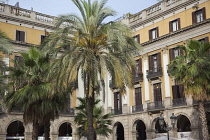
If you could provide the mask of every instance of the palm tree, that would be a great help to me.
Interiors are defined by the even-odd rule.
[[[99,100],[95,100],[94,104],[93,117],[93,125],[96,132],[95,139],[97,135],[100,135],[108,137],[111,132],[112,134],[112,130],[108,127],[111,126],[111,120],[107,119],[109,118],[111,114],[110,113],[103,115],[103,110],[102,106],[98,107],[97,104],[101,101]],[[85,98],[76,98],[79,100],[80,104],[80,105],[75,108],[78,113],[77,113],[75,117],[75,121],[78,125],[77,131],[80,138],[83,136],[87,137],[87,123],[88,125],[87,118],[87,99]]]
[[[39,124],[43,123],[45,126],[45,139],[48,140],[49,138],[49,134],[50,120],[54,120],[58,115],[60,110],[63,110],[65,106],[65,103],[68,103],[67,92],[64,92],[57,94],[52,95],[50,92],[51,87],[51,83],[48,82],[46,76],[48,71],[50,59],[49,55],[44,55],[39,51],[35,48],[31,48],[27,53],[20,53],[23,58],[23,62],[21,64],[15,61],[14,63],[18,66],[11,69],[11,73],[10,77],[12,81],[11,85],[13,86],[12,90],[6,95],[5,103],[9,111],[17,108],[23,110],[24,113],[23,118],[25,123],[32,123],[33,125],[32,140],[37,140],[38,136],[38,132]]]
[[[210,43],[208,42],[201,42],[194,40],[190,40],[187,44],[186,46],[180,46],[184,51],[184,55],[179,56],[174,59],[169,65],[169,73],[177,80],[182,84],[184,85],[184,93],[187,95],[192,95],[193,98],[198,101],[198,102],[199,108],[198,106],[201,122],[202,127],[203,140],[207,140],[208,139],[208,135],[207,122],[204,107],[204,101],[208,100],[210,96],[209,97],[210,85],[210,57],[209,53],[210,49]]]
[[[95,93],[98,93],[100,82],[105,86],[104,78],[109,74],[122,94],[126,93],[125,86],[132,87],[132,77],[131,68],[135,65],[133,57],[139,48],[137,41],[136,43],[131,35],[131,30],[125,25],[119,22],[115,22],[103,23],[106,18],[115,14],[115,12],[109,8],[105,7],[107,0],[95,1],[91,2],[91,0],[86,1],[84,0],[72,0],[79,10],[81,14],[81,17],[73,14],[65,15],[61,15],[58,19],[56,25],[57,31],[48,38],[50,41],[46,45],[45,52],[52,51],[62,51],[63,53],[50,69],[50,70],[58,72],[54,79],[57,83],[57,90],[63,90],[67,87],[72,86],[69,83],[77,81],[80,74],[84,83],[85,88],[84,92],[87,98],[88,104],[88,132],[87,134],[88,140],[94,140],[95,132],[93,125],[93,113]]]

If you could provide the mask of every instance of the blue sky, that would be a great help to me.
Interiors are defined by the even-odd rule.
[[[14,5],[19,1],[19,4],[21,8],[27,9],[30,10],[32,6],[33,8],[33,10],[39,12],[49,15],[57,16],[61,14],[74,13],[78,14],[78,12],[76,8],[71,1],[71,0],[9,0],[8,3],[10,5]],[[131,13],[132,14],[136,13],[158,2],[158,0],[109,0],[107,4],[107,6],[113,9],[118,12],[117,16],[107,19],[110,20],[114,20],[118,18],[119,17],[123,16],[123,14]]]

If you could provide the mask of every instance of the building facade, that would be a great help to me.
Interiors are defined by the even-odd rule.
[[[134,80],[134,89],[127,88],[127,94],[122,96],[111,81],[111,77],[107,76],[105,83],[105,87],[106,95],[101,94],[97,96],[103,101],[101,103],[104,107],[105,113],[113,112],[111,118],[113,122],[112,127],[113,133],[107,138],[97,136],[101,140],[144,140],[166,135],[166,132],[159,127],[158,118],[161,113],[165,119],[165,124],[171,125],[170,116],[174,113],[177,119],[174,129],[169,132],[170,136],[179,138],[184,137],[191,137],[197,140],[202,140],[197,103],[190,97],[186,97],[183,93],[183,86],[179,84],[176,80],[167,73],[167,65],[177,56],[183,53],[177,45],[183,45],[190,39],[195,39],[201,41],[209,41],[210,33],[210,0],[164,0],[133,15],[129,14],[115,21],[118,22],[123,22],[132,28],[135,40],[142,45],[142,49],[135,57],[137,71]],[[18,59],[18,52],[27,50],[30,46],[39,45],[43,38],[54,29],[53,25],[55,17],[43,14],[33,11],[19,8],[4,4],[0,4],[0,29],[8,35],[13,41],[13,50],[10,55],[4,55],[6,63],[12,66],[8,58]],[[60,117],[51,123],[51,139],[55,140],[70,136],[75,140],[77,140],[76,129],[76,125],[73,117],[74,113],[73,109],[77,104],[76,97],[84,97],[82,81],[78,80],[79,87],[71,96],[71,104],[65,112],[61,113]],[[13,111],[8,115],[3,107],[0,110],[0,140],[10,139],[12,137],[23,138],[30,140],[31,136],[32,126],[23,124],[22,113]],[[209,102],[205,103],[208,125],[210,121],[210,115]],[[41,137],[44,132],[40,132]]]

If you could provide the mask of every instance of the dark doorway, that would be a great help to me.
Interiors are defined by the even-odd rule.
[[[7,131],[7,136],[11,136],[9,137],[15,136],[13,137],[18,136],[24,136],[24,127],[22,122],[18,121],[15,121],[13,122],[8,126]]]
[[[139,120],[137,121],[136,130],[136,140],[146,140],[146,127],[143,121]]]
[[[117,128],[116,133],[117,140],[124,140],[124,129],[122,124],[118,122],[117,124]]]
[[[62,124],[59,129],[59,136],[72,136],[72,128],[70,123],[66,122]]]
[[[177,131],[180,132],[187,132],[191,131],[191,124],[188,118],[187,117],[183,115],[179,115],[177,121],[177,129],[178,127]]]
[[[163,128],[160,127],[162,126],[160,126],[158,118],[156,118],[155,121],[156,121],[155,126],[155,133],[166,133],[168,132],[163,129],[165,126],[166,128],[166,124],[164,120],[164,123]]]

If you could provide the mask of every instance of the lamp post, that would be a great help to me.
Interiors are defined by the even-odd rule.
[[[158,117],[159,124],[162,130],[163,129],[168,132],[167,133],[168,140],[169,140],[169,131],[173,129],[175,125],[177,117],[174,115],[174,114],[173,112],[171,118],[170,116],[171,122],[172,127],[170,127],[167,123],[165,127],[164,126],[164,118],[161,113],[159,119]]]

